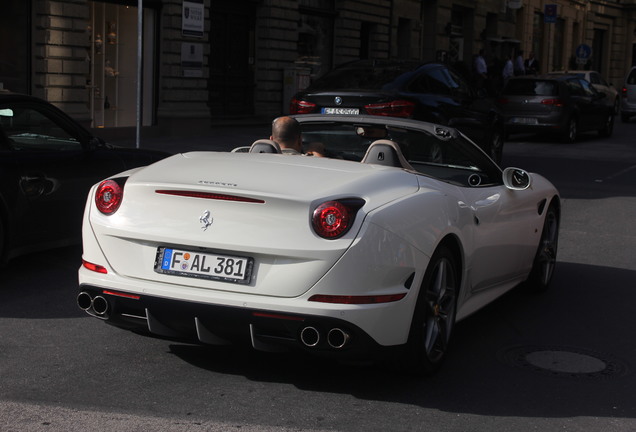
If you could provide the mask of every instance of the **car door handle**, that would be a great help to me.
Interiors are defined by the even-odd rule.
[[[51,193],[56,187],[57,182],[53,179],[48,178],[44,175],[36,174],[32,174],[28,175],[24,175],[20,177],[20,187],[25,195],[29,197],[35,197]]]

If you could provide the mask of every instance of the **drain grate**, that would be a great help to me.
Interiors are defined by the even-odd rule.
[[[525,369],[554,376],[573,378],[593,379],[598,378],[607,378],[626,375],[628,371],[627,365],[612,356],[585,349],[563,346],[512,346],[498,351],[498,357],[502,362]]]

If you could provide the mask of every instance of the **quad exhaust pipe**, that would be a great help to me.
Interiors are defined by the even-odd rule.
[[[92,298],[87,292],[80,292],[77,298],[77,303],[80,308],[85,311],[88,311],[92,306],[93,299]]]
[[[340,349],[345,347],[348,343],[350,339],[349,333],[342,329],[338,328],[332,328],[327,333],[326,341],[329,346],[334,349]],[[302,329],[300,333],[300,341],[307,347],[315,347],[320,343],[322,336],[320,331],[316,328],[312,326],[307,326]]]
[[[83,310],[90,314],[94,314],[101,317],[105,317],[110,309],[109,302],[103,296],[99,295],[93,297],[87,292],[83,291],[78,294],[77,301],[78,306]]]
[[[335,349],[340,349],[344,347],[348,342],[350,338],[349,334],[343,330],[339,328],[333,328],[328,332],[327,339],[330,346]]]

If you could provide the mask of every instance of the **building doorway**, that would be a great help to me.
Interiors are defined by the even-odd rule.
[[[0,16],[0,88],[20,93],[30,94],[30,82],[31,70],[30,66],[31,52],[30,40],[31,24],[30,16],[31,12],[30,3],[23,0],[9,0],[4,2]]]
[[[254,93],[255,89],[254,74],[255,50],[255,5],[250,2],[227,2],[219,0],[213,0],[210,10],[210,58],[209,105],[212,116],[219,117],[249,115],[254,113]]]

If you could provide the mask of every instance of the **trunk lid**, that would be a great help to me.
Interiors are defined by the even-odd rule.
[[[112,268],[123,276],[202,288],[263,295],[289,297],[301,295],[320,279],[354,241],[366,215],[374,209],[418,190],[417,176],[402,170],[333,159],[280,155],[200,152],[177,155],[136,172],[126,182],[121,208],[114,215],[104,216],[91,206],[91,225]],[[253,259],[252,278],[245,284],[163,274],[154,271],[157,250],[162,247]],[[350,231],[338,240],[327,240],[316,235],[312,227],[312,212],[319,205],[329,199],[362,198],[365,203],[357,214]],[[168,195],[156,191],[212,193],[235,197],[231,200]],[[207,211],[211,224],[205,229],[202,220]]]

